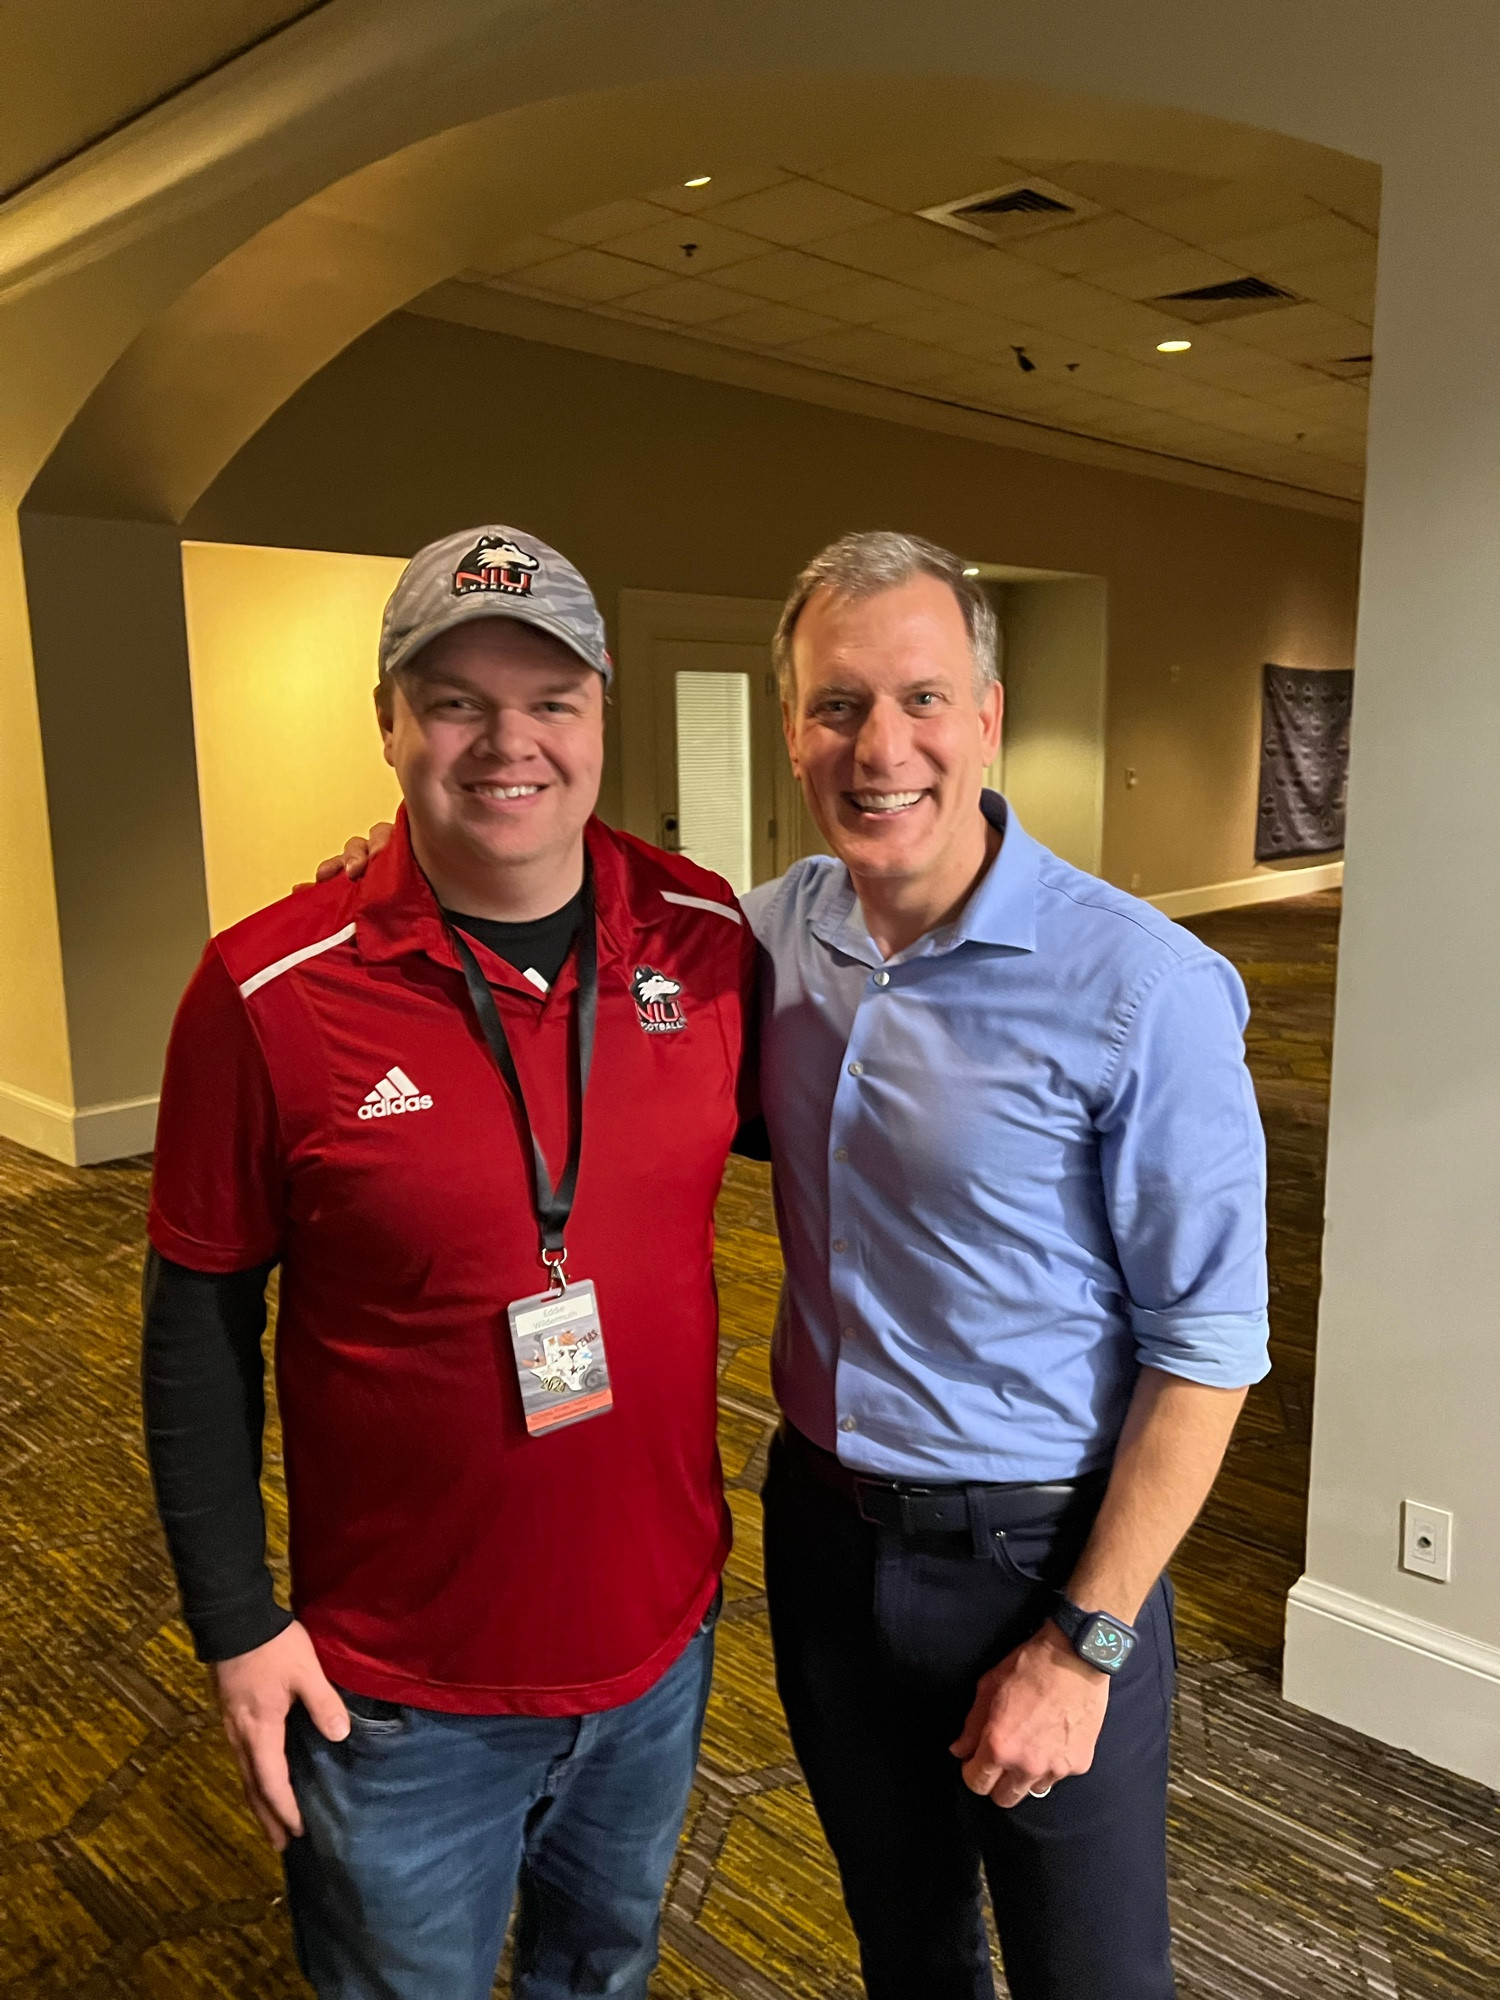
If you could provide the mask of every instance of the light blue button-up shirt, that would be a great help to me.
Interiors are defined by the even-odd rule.
[[[763,952],[762,1086],[787,1274],[773,1360],[776,1394],[793,1425],[858,1471],[919,1482],[1024,1481],[1067,1478],[1109,1463],[1142,1364],[1210,1386],[1242,1387],[1267,1373],[1264,1143],[1242,1043],[1248,1009],[1239,976],[1224,959],[1146,905],[1063,862],[1028,836],[997,794],[984,794],[985,814],[1005,832],[1000,852],[957,920],[885,960],[870,938],[845,866],[824,856],[805,860],[743,900]]]

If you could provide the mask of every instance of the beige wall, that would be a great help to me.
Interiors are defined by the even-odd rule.
[[[778,597],[805,556],[849,526],[905,525],[982,560],[1101,575],[1109,588],[1109,687],[1103,867],[1110,878],[1152,894],[1251,875],[1261,663],[1338,667],[1351,663],[1359,530],[1339,520],[922,431],[405,313],[377,327],[302,389],[233,460],[186,521],[194,538],[400,554],[453,527],[495,518],[526,526],[564,549],[591,577],[612,624],[621,588]],[[606,781],[605,810],[618,816],[621,795],[617,740]],[[1136,789],[1124,791],[1125,767],[1138,770]]]
[[[402,566],[396,559],[188,542],[182,556],[210,925],[217,931],[283,895],[325,855],[339,851],[348,835],[394,813],[400,793],[383,755],[371,698],[382,609]]]
[[[1079,577],[1011,583],[998,591],[1002,621],[1005,706],[1000,782],[1027,829],[1063,858],[1097,875],[1101,868],[1104,824],[1108,649],[1107,586],[1098,578]]]

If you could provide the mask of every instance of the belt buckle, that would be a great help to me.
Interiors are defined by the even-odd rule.
[[[915,1502],[932,1497],[933,1488],[856,1477],[854,1484],[856,1503],[860,1516],[869,1524],[887,1528],[894,1527],[901,1535],[912,1536],[924,1531],[916,1513]],[[873,1512],[866,1506],[866,1495],[879,1493],[889,1504],[886,1510]]]

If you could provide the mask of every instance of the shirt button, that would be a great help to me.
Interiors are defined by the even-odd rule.
[[[857,1077],[864,1073],[864,1065],[859,1061],[854,1061],[849,1064],[848,1069],[848,1073]]]
[[[890,978],[889,972],[885,970],[880,970],[873,975],[874,983],[879,987],[884,987],[889,984]]]
[[[851,1326],[847,1326],[842,1329],[842,1338],[847,1341],[855,1338],[855,1329]]]
[[[844,1147],[840,1147],[835,1150],[834,1158],[837,1163],[846,1163],[849,1158],[848,1148]]]
[[[840,1238],[832,1240],[831,1247],[832,1251],[836,1253],[843,1253],[847,1247],[846,1239]]]
[[[855,1416],[849,1415],[840,1420],[839,1429],[845,1433],[853,1432],[857,1427]]]

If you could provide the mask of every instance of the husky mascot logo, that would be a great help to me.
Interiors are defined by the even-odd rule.
[[[675,1033],[685,1028],[686,1022],[678,1001],[682,989],[680,983],[649,966],[638,966],[632,976],[631,989],[637,1007],[639,1024],[644,1032],[651,1034]]]
[[[539,561],[510,540],[500,536],[485,535],[463,556],[453,576],[454,594],[462,595],[480,591],[490,591],[518,595],[530,595],[533,575],[541,568]]]

